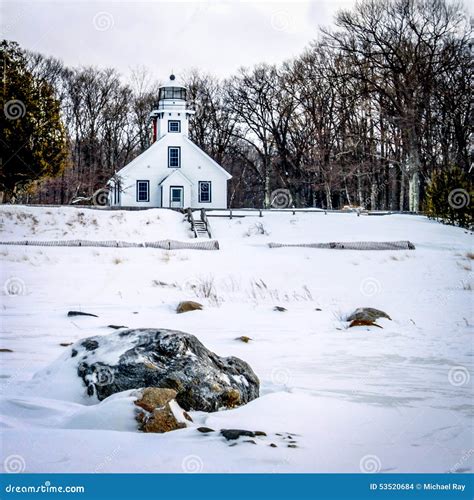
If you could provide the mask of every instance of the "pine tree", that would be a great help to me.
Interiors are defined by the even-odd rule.
[[[453,167],[448,170],[439,170],[434,173],[426,192],[425,212],[430,217],[442,220],[446,222],[464,227],[470,227],[474,222],[474,212],[472,206],[472,197],[474,194],[473,186],[468,173],[457,167]]]
[[[3,40],[0,45],[2,79],[0,125],[0,189],[4,201],[14,200],[17,194],[33,181],[56,175],[62,171],[66,157],[66,136],[60,115],[60,104],[49,84],[40,78],[35,78],[27,68],[27,63],[23,52],[16,43]]]

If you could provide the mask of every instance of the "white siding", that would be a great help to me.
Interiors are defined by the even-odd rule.
[[[162,204],[160,182],[176,169],[168,168],[168,147],[181,147],[181,166],[180,170],[193,185],[185,186],[185,207],[190,206],[194,208],[227,208],[227,181],[231,176],[220,167],[195,145],[183,133],[170,133],[165,135],[137,158],[117,173],[121,180],[122,191],[120,198],[120,206],[165,207],[169,206],[169,191],[167,182],[163,190],[163,206]],[[212,186],[212,203],[199,203],[198,192],[199,181],[210,181]],[[150,180],[150,196],[148,202],[138,202],[136,195],[136,184],[138,180]],[[110,199],[113,203],[113,195]]]

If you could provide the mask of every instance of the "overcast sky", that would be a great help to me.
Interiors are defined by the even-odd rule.
[[[154,78],[162,80],[173,70],[176,74],[194,67],[224,77],[229,76],[241,66],[250,66],[259,62],[280,62],[298,54],[316,37],[318,25],[330,25],[334,14],[339,8],[351,8],[355,0],[329,0],[251,1],[241,0],[179,1],[149,0],[145,1],[53,0],[14,1],[2,0],[1,7],[2,11],[1,22],[2,37],[19,42],[22,47],[60,58],[69,66],[92,65],[117,68],[125,77],[134,66],[145,66],[152,71]]]

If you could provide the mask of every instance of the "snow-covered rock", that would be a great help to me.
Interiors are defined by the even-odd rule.
[[[87,387],[87,394],[102,400],[114,393],[147,386],[174,389],[177,393],[176,401],[186,410],[216,411],[221,408],[229,408],[242,405],[258,397],[259,393],[259,380],[248,364],[238,358],[232,357],[222,358],[207,349],[195,336],[180,331],[152,329],[123,330],[106,336],[98,336],[79,341],[72,346],[70,355],[77,367],[77,372]]]

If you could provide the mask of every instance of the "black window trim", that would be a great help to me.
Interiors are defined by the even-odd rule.
[[[137,180],[136,183],[136,201],[139,202],[149,202],[150,200],[150,181],[148,180]],[[148,199],[144,200],[139,199],[139,187],[140,183],[145,183],[147,187],[147,198]]]
[[[168,132],[171,133],[180,133],[181,131],[181,120],[169,120],[168,123]],[[171,124],[177,123],[178,125],[178,130],[171,130]]]
[[[168,168],[181,168],[181,147],[179,146],[168,146]],[[171,166],[170,163],[170,150],[173,149],[177,149],[178,151],[178,166]]]
[[[199,203],[212,203],[212,181],[199,181],[198,184],[198,197]],[[202,183],[206,183],[209,184],[209,200],[207,201],[202,201],[201,198],[201,185]]]

